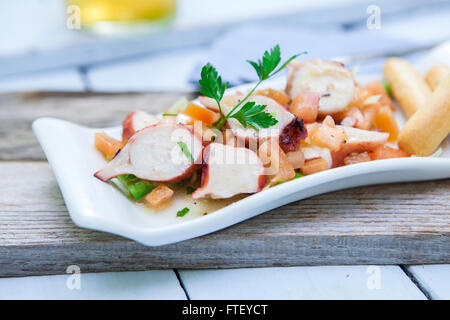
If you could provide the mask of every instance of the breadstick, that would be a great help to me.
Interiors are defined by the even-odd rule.
[[[428,156],[434,151],[450,132],[450,73],[446,77],[427,100],[424,106],[415,113],[407,122],[399,134],[398,143],[400,147],[409,153],[419,156]]]
[[[385,63],[383,69],[384,80],[389,84],[394,97],[397,101],[407,117],[411,117],[425,102],[427,98],[431,93],[430,89],[423,78],[419,74],[407,61],[399,58],[390,58]]]
[[[430,88],[434,91],[436,88],[445,77],[447,75],[450,73],[450,67],[442,64],[438,64],[429,69],[426,75],[425,79]]]

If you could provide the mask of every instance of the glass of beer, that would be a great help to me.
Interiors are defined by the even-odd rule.
[[[176,6],[176,0],[67,0],[67,4],[68,8],[76,8],[80,16],[80,23],[82,28],[101,33],[117,33],[123,31],[145,30],[145,31],[158,29],[166,27],[172,22],[175,16]]]

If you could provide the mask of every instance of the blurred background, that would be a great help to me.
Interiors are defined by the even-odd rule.
[[[402,56],[412,61],[418,59],[429,49],[450,38],[450,0],[400,0],[396,1],[374,0],[318,0],[312,1],[290,0],[57,0],[17,0],[0,2],[0,91],[56,90],[61,91],[195,91],[201,65],[211,61],[227,81],[234,85],[254,80],[253,72],[244,60],[259,57],[267,49],[279,43],[284,57],[299,52],[308,51],[308,58],[318,57],[342,60],[363,74],[379,73],[383,59],[392,55]]]

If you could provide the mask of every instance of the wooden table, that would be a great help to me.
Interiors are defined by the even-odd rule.
[[[0,94],[0,171],[5,179],[0,188],[0,276],[21,276],[65,273],[67,265],[78,265],[86,272],[119,271],[176,268],[225,268],[312,265],[403,264],[450,263],[450,180],[416,183],[383,185],[351,189],[332,193],[293,203],[213,234],[167,246],[147,247],[114,235],[78,228],[71,222],[52,172],[31,130],[31,121],[42,116],[52,116],[94,127],[118,125],[130,109],[141,109],[153,112],[160,112],[181,97],[182,93],[139,94],[61,93]]]

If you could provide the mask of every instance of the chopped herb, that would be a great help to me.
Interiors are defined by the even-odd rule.
[[[146,195],[153,190],[157,186],[153,183],[139,178],[131,174],[124,174],[126,175],[121,175],[117,177],[118,181],[127,189],[134,199],[138,200]]]
[[[297,171],[293,179],[297,179],[303,177],[304,177],[304,175],[298,172]]]
[[[382,84],[385,90],[388,94],[391,98],[392,96],[392,92],[390,86],[387,82],[382,82]]]
[[[245,129],[249,125],[256,129],[265,128],[275,125],[278,121],[272,113],[262,112],[266,109],[266,105],[258,105],[254,102],[247,102],[239,111],[230,116],[230,118],[233,118],[239,121]]]
[[[163,113],[163,116],[176,116],[179,114],[171,113]]]
[[[194,159],[187,146],[185,142],[179,141],[177,143],[184,154],[191,162],[192,164],[194,161]]]
[[[192,194],[195,190],[195,188],[191,186],[188,186],[186,190],[186,192],[188,195]]]
[[[304,175],[298,172],[296,172],[294,178],[291,180],[297,179],[303,177],[304,177]],[[279,185],[287,181],[281,181],[277,183],[274,185]]]
[[[190,210],[190,209],[186,207],[181,210],[177,212],[177,216],[182,217],[186,215]]]

